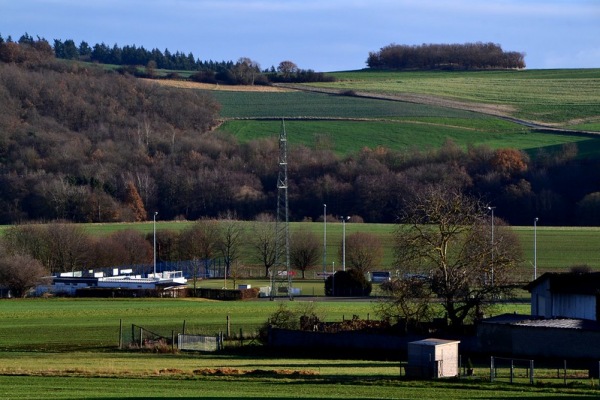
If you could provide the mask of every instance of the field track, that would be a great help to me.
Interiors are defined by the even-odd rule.
[[[444,98],[437,96],[422,94],[407,93],[391,95],[377,94],[367,92],[353,91],[351,96],[370,99],[395,101],[449,108],[474,112],[497,117],[536,130],[562,134],[588,134],[597,135],[600,133],[592,131],[572,130],[562,128],[558,128],[548,124],[543,124],[516,118],[510,115],[516,110],[512,106],[506,105],[466,102]],[[302,85],[288,84],[274,84],[281,89],[298,90],[319,93],[340,95],[340,90],[311,87]]]
[[[468,102],[450,99],[432,95],[411,93],[406,93],[390,95],[358,91],[352,91],[351,96],[360,98],[403,102],[468,111],[493,116],[536,130],[560,134],[585,134],[598,135],[598,132],[566,129],[557,127],[550,124],[542,124],[517,118],[511,115],[516,111],[511,105],[494,104],[475,102]],[[158,80],[143,79],[146,81],[164,86],[179,88],[212,91],[243,92],[272,93],[278,93],[294,91],[301,91],[325,94],[340,95],[343,91],[332,89],[312,87],[300,84],[275,84],[271,86],[247,85],[221,85],[168,79]],[[334,120],[354,120],[356,119],[339,117]],[[305,116],[298,119],[307,119]],[[324,119],[322,118],[310,118],[314,119]],[[296,118],[286,118],[291,120]]]

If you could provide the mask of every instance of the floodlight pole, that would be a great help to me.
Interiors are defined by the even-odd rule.
[[[342,216],[341,218],[343,226],[343,232],[342,253],[342,271],[346,271],[346,261],[345,263],[346,257],[346,226],[345,228],[346,223],[350,218],[350,216]]]
[[[537,278],[537,225],[538,219],[537,216],[534,220],[534,280],[538,279]]]
[[[156,216],[158,215],[158,211],[154,213],[153,226],[153,266],[154,278],[156,278]]]
[[[326,227],[327,223],[326,219],[327,217],[326,204],[323,204],[324,210],[323,216],[324,220],[323,219],[324,226],[323,224],[324,229],[323,250],[323,270],[324,276],[326,272],[327,258],[327,250],[326,245],[327,235],[327,231]]]

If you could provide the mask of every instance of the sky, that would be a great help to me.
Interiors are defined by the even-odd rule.
[[[302,0],[0,0],[0,35],[16,40],[25,33],[47,39],[53,45],[54,39],[84,41],[92,46],[97,43],[142,46],[149,50],[157,48],[163,51],[190,53],[201,60],[236,61],[242,57],[248,57],[265,69],[287,60],[293,61],[298,67],[323,72],[364,69],[368,55],[390,44],[415,45],[423,44],[489,42],[500,44],[505,51],[524,52],[527,69],[580,68],[600,68],[600,0]]]

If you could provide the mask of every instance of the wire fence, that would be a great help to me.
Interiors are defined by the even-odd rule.
[[[598,372],[600,369],[600,363],[589,362],[584,365],[580,362],[564,360],[545,361],[536,363],[533,359],[526,359],[495,357],[490,357],[490,381],[495,381],[513,383],[527,383],[531,384],[544,382],[558,384],[562,384],[566,386],[587,381],[594,385],[593,379],[598,377]]]
[[[179,326],[157,326],[132,324],[125,326],[120,321],[119,338],[119,348],[147,350],[158,352],[166,352],[180,350],[215,351],[234,346],[238,347],[256,343],[259,338],[259,334],[262,324],[232,324],[228,317],[225,324],[190,324],[184,321]]]

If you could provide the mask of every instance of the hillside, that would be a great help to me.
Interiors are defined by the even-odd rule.
[[[215,90],[216,86],[189,86],[178,81],[163,85],[149,82],[87,64],[54,60],[48,52],[15,45],[9,62],[0,63],[0,96],[4,106],[0,111],[0,223],[8,224],[22,221],[64,219],[79,222],[109,222],[143,220],[157,211],[162,220],[212,218],[234,210],[241,219],[252,219],[262,212],[274,212],[278,153],[276,138],[284,116],[289,137],[290,217],[294,222],[320,218],[322,203],[327,203],[333,215],[347,214],[368,222],[392,222],[401,211],[403,201],[425,184],[455,185],[494,204],[498,215],[513,224],[528,224],[535,214],[548,225],[598,224],[593,210],[598,208],[595,193],[600,191],[600,182],[591,178],[598,168],[599,138],[587,135],[564,135],[543,133],[482,113],[437,106],[355,96],[351,93],[325,94],[294,90],[231,91]],[[371,77],[393,76],[383,72],[379,75],[351,73],[334,85],[351,85],[354,74],[365,78],[358,83],[365,86]],[[437,73],[414,76],[415,81],[434,78]]]
[[[416,72],[360,71],[331,73],[337,78],[336,82],[310,84],[304,86],[341,91],[352,91],[417,103],[438,105],[475,111],[493,115],[508,116],[547,126],[600,132],[600,69],[585,69],[583,70],[548,70],[453,72]]]

